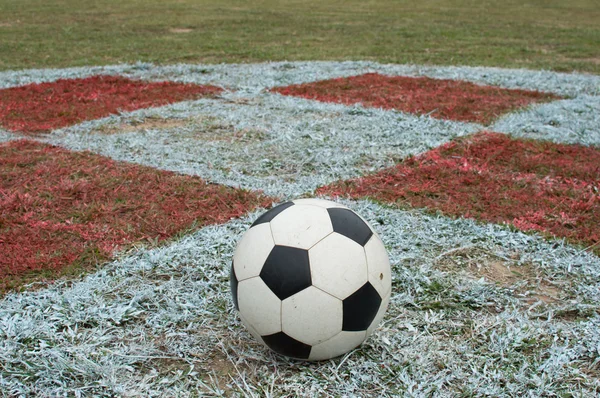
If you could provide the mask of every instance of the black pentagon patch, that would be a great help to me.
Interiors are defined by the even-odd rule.
[[[251,226],[252,227],[259,224],[270,222],[274,218],[280,213],[286,209],[294,205],[294,202],[285,202],[281,204],[272,208],[266,212],[261,215]]]
[[[284,246],[275,246],[272,250],[265,262],[261,271],[260,276],[267,286],[276,294],[279,299],[283,300],[304,289],[312,285],[311,278],[308,251],[303,249]]]
[[[282,332],[281,332],[270,335],[261,336],[266,345],[274,351],[282,355],[300,359],[308,359],[311,350],[311,346],[296,340]]]
[[[375,288],[368,282],[358,290],[343,301],[343,321],[342,330],[347,331],[362,331],[367,330],[377,313],[381,304],[382,300]]]
[[[357,215],[352,211],[348,209],[338,208],[329,208],[327,210],[330,216],[334,231],[351,239],[363,246],[368,242],[373,233],[367,224]]]
[[[230,285],[233,302],[235,309],[239,311],[238,300],[238,281],[235,273],[233,261],[231,266],[230,273]]]

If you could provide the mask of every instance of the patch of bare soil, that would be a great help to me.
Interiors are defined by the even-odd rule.
[[[184,376],[193,371],[198,372],[203,375],[202,377],[203,381],[207,386],[216,387],[227,394],[233,393],[230,383],[232,378],[237,378],[237,373],[234,364],[225,357],[222,353],[216,351],[208,357],[204,357],[201,361],[194,361],[189,362],[184,359],[175,357],[155,357],[150,359],[140,367],[140,371],[144,372],[148,372],[154,369],[159,370],[163,374],[170,374]]]
[[[547,304],[558,302],[559,298],[560,290],[546,281],[536,274],[533,265],[529,264],[523,265],[509,265],[502,261],[492,261],[488,263],[471,267],[473,272],[482,276],[488,280],[497,284],[503,287],[511,287],[519,285],[515,292],[523,297],[525,301],[531,304],[539,300]]]
[[[244,143],[260,141],[264,140],[266,137],[266,133],[257,129],[238,129],[233,125],[222,121],[217,118],[202,116],[194,119],[191,134],[192,138],[205,141],[224,141],[234,143]]]
[[[596,65],[600,65],[600,57],[591,57],[587,58],[570,58],[571,60],[576,61],[584,62],[588,62],[592,63]]]
[[[438,256],[437,260],[438,268],[445,271],[454,271],[463,270],[476,279],[482,278],[501,287],[511,289],[515,295],[529,305],[541,301],[546,304],[556,304],[561,302],[560,295],[560,289],[545,279],[533,264],[517,264],[518,253],[511,258],[501,258],[480,248],[472,247],[465,247],[451,250]]]
[[[170,129],[180,127],[184,127],[190,123],[191,119],[174,119],[172,118],[168,119],[149,117],[151,118],[146,118],[141,121],[133,121],[116,125],[112,125],[102,126],[94,132],[107,135],[119,134],[137,132],[146,130],[163,129]]]
[[[181,128],[186,130],[182,132],[185,136],[204,141],[221,141],[246,143],[250,142],[263,141],[266,137],[266,133],[256,129],[236,129],[234,125],[222,122],[217,118],[206,116],[181,119],[149,117],[139,121],[130,121],[114,125],[110,125],[102,126],[94,132],[106,135],[131,133],[147,130],[165,130]]]
[[[600,57],[593,57],[581,58],[571,57],[559,54],[558,54],[554,56],[559,60],[569,62],[590,63],[597,65],[600,65]]]
[[[231,383],[232,379],[237,379],[240,372],[252,375],[252,372],[244,366],[245,362],[239,365],[234,364],[231,358],[228,358],[226,354],[216,347],[209,353],[204,352],[195,354],[191,352],[191,357],[187,359],[181,358],[174,356],[160,356],[152,357],[141,365],[140,371],[145,372],[149,372],[154,369],[159,370],[161,374],[186,375],[193,371],[198,373],[201,377],[204,383],[211,388],[217,387],[221,391],[225,393],[225,396],[230,396],[235,393],[235,388]],[[157,346],[161,352],[170,352],[166,344],[167,338],[163,336],[156,339]],[[203,340],[200,336],[198,340]]]
[[[193,31],[193,29],[189,28],[170,28],[169,31],[171,33],[178,34],[182,34],[189,33]]]

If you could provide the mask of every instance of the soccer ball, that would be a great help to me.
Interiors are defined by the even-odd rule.
[[[260,216],[243,236],[235,250],[230,278],[233,301],[243,323],[255,338],[279,354],[303,360],[323,360],[341,355],[360,345],[381,321],[387,308],[391,292],[391,270],[386,250],[380,239],[367,222],[350,209],[334,202],[317,199],[301,199],[280,204]]]

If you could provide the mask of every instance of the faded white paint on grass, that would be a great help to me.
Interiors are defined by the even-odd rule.
[[[596,96],[582,95],[573,99],[561,100],[535,106],[505,115],[492,125],[492,130],[509,133],[514,136],[537,139],[550,140],[558,143],[579,144],[591,146],[600,146],[600,97]]]
[[[0,72],[0,87],[4,88],[32,83],[53,81],[63,78],[81,78],[99,74],[118,74],[136,78],[158,80],[171,80],[183,82],[205,84],[214,84],[245,92],[255,93],[268,88],[375,72],[391,75],[418,76],[446,79],[457,79],[508,88],[515,88],[546,91],[562,95],[574,96],[586,94],[591,95],[600,95],[600,77],[594,75],[518,69],[510,69],[483,67],[435,66],[381,64],[375,62],[357,61],[334,62],[324,61],[320,62],[278,62],[255,64],[231,64],[209,65],[182,64],[161,66],[145,63],[117,65],[98,67],[85,67],[61,69],[46,69]]]
[[[220,100],[205,99],[140,111],[84,123],[57,131],[44,141],[77,150],[87,149],[113,158],[199,176],[223,184],[257,190],[281,197],[294,197],[339,179],[346,179],[393,165],[399,159],[429,150],[460,136],[480,130],[479,125],[439,120],[425,116],[419,117],[398,112],[330,104],[270,94],[259,94],[249,97],[226,93]],[[131,133],[107,135],[94,133],[99,129],[143,119],[147,117],[188,120],[184,125],[168,128],[149,129]],[[219,128],[223,136],[203,138]],[[233,135],[255,135],[246,140],[235,140]]]
[[[552,318],[558,310],[581,311],[590,314],[599,309],[600,259],[571,247],[495,226],[389,209],[367,202],[345,202],[375,226],[388,248],[394,272],[392,302],[384,323],[364,345],[344,358],[317,364],[302,364],[278,358],[252,340],[237,319],[230,300],[228,276],[230,262],[236,240],[259,213],[224,225],[207,227],[172,244],[152,250],[143,249],[123,254],[120,259],[78,282],[61,282],[41,290],[9,295],[0,302],[0,388],[10,395],[141,395],[145,396],[209,394],[219,389],[244,393],[270,391],[271,395],[308,395],[321,391],[331,396],[376,394],[388,396],[407,393],[446,396],[460,390],[479,395],[590,393],[600,386],[597,379],[585,374],[599,358],[600,320],[596,314],[574,322]],[[501,258],[511,258],[512,265],[532,263],[544,281],[562,287],[561,304],[526,306],[510,290],[459,272],[442,272],[438,267],[440,256],[462,247]],[[232,378],[214,368],[217,359]]]
[[[344,358],[313,365],[285,361],[265,350],[242,329],[229,301],[228,271],[235,242],[258,213],[218,226],[207,227],[161,248],[131,250],[98,272],[75,282],[59,281],[50,287],[7,296],[0,303],[0,390],[4,395],[147,396],[231,395],[312,395],[323,392],[330,396],[382,395],[451,396],[456,394],[502,396],[593,395],[600,387],[596,374],[600,356],[600,258],[559,241],[548,241],[499,226],[389,209],[365,201],[347,202],[376,228],[390,252],[393,269],[393,298],[383,326],[361,347]],[[505,116],[493,126],[503,132],[556,141],[598,145],[598,77],[592,76],[483,68],[391,66],[360,62],[197,66],[185,65],[158,67],[146,64],[0,73],[0,87],[102,73],[126,74],[133,77],[219,84],[240,91],[224,93],[220,98],[192,101],[118,115],[59,130],[41,140],[74,149],[87,149],[119,159],[202,176],[212,181],[258,189],[285,197],[296,196],[338,178],[347,178],[392,164],[398,158],[421,152],[457,137],[481,130],[484,126],[444,121],[389,111],[322,103],[265,93],[267,87],[377,71],[384,73],[456,78],[506,87],[537,88],[574,97]],[[492,260],[533,270],[535,278],[499,286],[483,277]],[[142,121],[149,117],[183,120],[182,125],[103,135],[96,131]],[[558,297],[547,303],[536,299],[536,284],[555,287]],[[228,130],[249,133],[246,140],[227,139]],[[201,138],[215,128],[226,137]],[[0,142],[15,136],[0,131]],[[481,266],[481,276],[471,268]],[[450,259],[452,268],[441,266]]]
[[[2,129],[0,129],[0,143],[6,142],[18,139],[22,138],[19,135],[12,133]]]
[[[133,119],[149,114],[167,117],[211,113],[238,128],[249,126],[269,131],[272,137],[280,136],[288,140],[287,149],[278,154],[283,160],[262,156],[261,148],[251,147],[245,156],[233,147],[231,152],[238,161],[221,159],[213,153],[190,152],[174,147],[169,148],[144,142],[155,139],[164,143],[162,137],[134,136],[120,137],[121,148],[111,148],[110,139],[86,137],[93,127],[116,122],[115,116],[57,131],[55,143],[69,147],[90,149],[131,161],[145,162],[154,166],[195,174],[202,173],[218,182],[248,186],[256,185],[256,173],[282,173],[288,180],[300,177],[313,161],[326,172],[329,166],[335,169],[328,178],[305,178],[296,184],[294,192],[312,189],[319,184],[338,177],[342,178],[389,164],[394,145],[401,143],[396,155],[403,156],[421,152],[455,137],[481,130],[481,126],[449,122],[437,122],[397,112],[334,105],[277,96],[273,99],[264,91],[271,87],[374,72],[395,75],[458,79],[508,88],[537,89],[571,97],[567,100],[532,106],[527,110],[506,115],[490,127],[495,130],[516,135],[561,142],[600,145],[600,127],[598,123],[598,109],[600,90],[600,77],[591,75],[493,68],[386,65],[370,62],[279,62],[258,64],[186,65],[157,66],[143,63],[128,65],[0,72],[0,87],[10,87],[35,82],[54,81],[61,78],[85,77],[97,74],[116,74],[147,80],[167,80],[203,84],[215,84],[234,91],[224,94],[217,104],[208,105],[211,101],[189,102],[148,110],[123,113],[119,119]],[[327,148],[321,153],[322,143],[302,141],[290,134],[290,127],[303,128],[313,137],[310,123],[315,123],[315,115],[327,123],[320,123],[321,133],[364,134],[364,140],[348,139],[353,153],[345,157],[334,152],[331,164],[327,160],[331,151]],[[371,126],[376,130],[383,128],[395,136],[395,141],[369,137]],[[267,151],[276,152],[285,145],[275,142],[264,147]],[[420,123],[390,123],[394,117],[420,121]],[[267,185],[275,185],[270,192],[280,192],[277,181],[261,181]],[[222,152],[218,144],[203,143],[214,151]],[[360,115],[369,114],[373,117],[361,124]],[[316,153],[308,153],[304,150],[307,145],[316,148]],[[291,125],[280,126],[286,116],[292,121]],[[340,112],[346,116],[354,112],[358,118],[338,117]],[[304,126],[294,121],[303,117],[308,119]],[[238,166],[242,163],[252,164],[249,171]],[[354,169],[354,173],[340,172],[341,168]],[[368,148],[363,141],[374,142],[374,147]],[[222,164],[214,170],[208,166],[206,158],[211,165]],[[140,156],[133,156],[127,151],[140,151]],[[164,164],[158,164],[157,157],[165,157]],[[184,142],[189,149],[199,146]],[[241,98],[249,104],[234,103]],[[176,129],[162,133],[172,135]],[[282,162],[284,171],[277,169]],[[421,145],[410,142],[421,140]],[[8,139],[3,133],[0,140]]]

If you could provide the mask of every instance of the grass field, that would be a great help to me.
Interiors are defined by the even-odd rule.
[[[0,0],[0,397],[230,396],[259,397],[325,396],[330,397],[577,397],[600,396],[600,0],[426,0],[226,1],[188,0]],[[329,198],[351,207],[368,221],[388,251],[392,272],[379,271],[385,262],[368,260],[367,283],[391,280],[387,313],[380,307],[366,342],[342,356],[321,362],[302,362],[281,356],[262,346],[281,334],[316,353],[347,338],[346,315],[336,315],[343,325],[304,342],[283,319],[305,319],[306,329],[313,327],[314,309],[304,305],[296,318],[284,312],[291,302],[321,286],[319,281],[281,302],[261,276],[230,274],[235,247],[259,215],[273,204],[303,197]],[[240,293],[251,286],[262,289],[272,324],[250,323],[243,308],[256,299]],[[271,235],[284,222],[276,217],[271,225]],[[310,273],[318,269],[310,248]],[[269,263],[255,256],[257,267]],[[341,305],[356,299],[353,292]]]
[[[151,0],[116,1],[104,0],[89,2],[66,0],[50,2],[38,0],[3,0],[0,4],[0,70],[91,65],[144,61],[166,64],[183,62],[194,63],[248,62],[286,60],[373,60],[389,63],[494,66],[600,73],[600,2],[596,0],[534,0],[526,2],[510,0],[499,2],[491,0],[468,0],[380,1],[336,0],[326,1],[300,0],[281,2],[270,0],[263,1]]]

